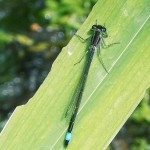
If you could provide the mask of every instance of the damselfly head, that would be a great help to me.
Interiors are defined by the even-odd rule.
[[[101,25],[96,25],[98,24],[94,25],[93,25],[91,29],[93,31],[99,31],[101,33],[102,37],[106,38],[107,36],[108,38],[108,35],[106,31],[106,27]]]
[[[93,25],[91,29],[92,30],[100,30],[102,32],[106,32],[106,28],[104,26],[98,25]]]

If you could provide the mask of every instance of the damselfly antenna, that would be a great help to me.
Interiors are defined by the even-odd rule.
[[[96,26],[97,24],[97,18],[96,20]]]

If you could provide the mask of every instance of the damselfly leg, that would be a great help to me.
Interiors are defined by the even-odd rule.
[[[116,44],[121,44],[118,42],[112,43],[108,45],[106,44],[103,38],[102,39],[101,45],[103,49],[106,49]]]
[[[90,37],[89,37],[85,39],[80,36],[81,35],[75,34],[75,36],[77,36],[82,43],[84,43],[90,39]]]

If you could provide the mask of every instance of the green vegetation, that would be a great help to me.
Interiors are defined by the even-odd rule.
[[[129,143],[126,142],[127,147],[134,150],[138,148],[141,150],[149,149],[150,145],[148,142],[149,138],[148,134],[150,119],[148,114],[150,113],[149,104],[149,92],[150,74],[149,43],[150,39],[149,35],[150,31],[149,10],[149,0],[141,1],[140,0],[134,1],[109,1],[99,0],[92,10],[90,14],[78,31],[78,34],[85,38],[89,36],[88,32],[97,19],[100,24],[105,24],[110,37],[106,39],[106,43],[120,42],[120,44],[106,49],[101,49],[101,54],[105,64],[109,71],[108,75],[99,62],[96,55],[92,64],[85,89],[79,114],[77,118],[73,133],[73,138],[68,149],[102,149],[106,148],[134,110],[143,98],[147,88],[147,91],[144,100],[139,106],[125,126],[128,130],[129,136],[125,137],[125,141],[132,137]],[[8,0],[6,1],[1,1],[1,10],[5,11],[3,6],[11,7],[1,19],[0,42],[1,47],[0,52],[0,71],[1,75],[0,82],[2,91],[0,97],[1,108],[3,115],[0,116],[2,119],[6,114],[7,109],[9,113],[13,109],[16,103],[12,103],[12,99],[9,96],[3,97],[8,93],[17,85],[22,85],[21,90],[17,93],[18,88],[14,93],[20,94],[28,88],[32,94],[42,82],[41,75],[42,69],[49,70],[50,63],[55,58],[53,49],[62,48],[67,42],[70,37],[70,32],[78,28],[85,18],[95,1],[84,1],[86,2],[77,1],[61,0],[60,2],[54,1],[35,1],[23,2],[19,1],[13,2]],[[30,149],[34,150],[41,149],[63,149],[63,142],[66,129],[67,129],[69,118],[65,119],[64,114],[70,101],[73,100],[73,96],[81,75],[85,60],[82,61],[78,66],[72,65],[77,62],[84,53],[88,44],[82,43],[74,36],[69,43],[62,51],[54,63],[50,73],[32,98],[28,102],[28,103],[17,108],[11,117],[0,137],[0,149],[17,150]],[[14,96],[13,99],[27,99],[29,94],[23,92],[24,95]],[[2,90],[10,80],[9,88],[16,83],[12,89]],[[40,78],[34,78],[37,82],[34,83],[30,78],[31,73]],[[63,36],[54,36],[59,33]],[[39,65],[33,63],[37,61]],[[6,105],[6,101],[11,103]],[[56,54],[60,53],[59,49]]]

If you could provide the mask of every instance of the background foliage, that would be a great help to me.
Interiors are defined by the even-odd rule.
[[[16,106],[23,104],[33,95],[46,76],[50,70],[52,64],[55,59],[59,53],[62,47],[65,46],[71,37],[80,26],[86,18],[92,7],[95,4],[96,0],[86,0],[82,1],[76,0],[77,1],[63,0],[54,1],[50,0],[25,0],[21,1],[17,0],[1,0],[0,3],[0,128],[2,129],[7,120]],[[112,143],[110,147],[112,149],[118,150],[135,149],[146,149],[150,148],[150,143],[147,142],[150,141],[150,125],[149,127],[150,119],[150,111],[149,107],[150,103],[150,91],[148,89],[144,99],[130,119],[124,126]]]

